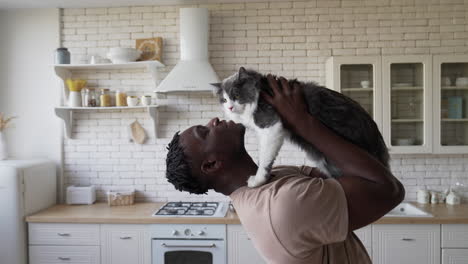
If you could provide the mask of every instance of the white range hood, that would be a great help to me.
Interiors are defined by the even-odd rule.
[[[208,9],[204,8],[180,8],[180,60],[170,73],[161,82],[157,88],[156,92],[198,91],[212,91],[213,87],[209,84],[219,82],[219,79],[208,60],[209,23],[209,16]]]

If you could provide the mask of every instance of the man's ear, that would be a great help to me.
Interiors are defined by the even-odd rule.
[[[207,174],[211,174],[219,172],[222,168],[223,165],[221,161],[213,159],[208,159],[204,161],[203,161],[201,165],[201,169],[202,173]]]

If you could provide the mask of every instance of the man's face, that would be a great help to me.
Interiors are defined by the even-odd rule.
[[[193,126],[181,133],[181,144],[184,146],[186,153],[193,162],[197,160],[201,161],[211,155],[215,155],[219,157],[228,159],[244,148],[244,139],[245,127],[240,124],[237,124],[232,121],[221,121],[217,118],[212,118],[205,126],[201,125]]]

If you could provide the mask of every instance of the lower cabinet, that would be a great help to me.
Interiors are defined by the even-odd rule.
[[[227,264],[259,264],[266,263],[260,255],[256,250],[252,242],[244,230],[241,225],[227,225]]]
[[[372,227],[373,226],[369,225],[367,226],[366,226],[354,231],[354,232],[363,244],[365,248],[369,255],[370,256],[372,256]]]
[[[468,264],[468,225],[458,224],[442,224],[442,264]]]
[[[29,246],[29,264],[52,264],[56,263],[85,264],[100,264],[100,246]]]
[[[440,243],[441,239],[440,232],[440,225],[416,225],[412,224],[404,225],[382,225],[372,225],[372,255],[374,264],[388,264],[392,263],[405,264],[413,264],[417,263],[432,264],[439,264],[441,248]]]
[[[442,249],[442,264],[464,264],[468,263],[468,249]]]
[[[101,248],[102,264],[126,264],[130,263],[135,264],[149,264],[151,261],[151,239],[149,233],[149,225],[141,225],[123,224],[119,225],[107,224],[103,224],[101,227]]]

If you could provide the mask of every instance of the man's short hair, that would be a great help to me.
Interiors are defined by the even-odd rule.
[[[206,194],[208,190],[207,188],[202,186],[198,180],[192,175],[192,168],[190,165],[189,160],[186,156],[184,152],[184,148],[180,145],[180,137],[179,132],[176,132],[172,140],[169,144],[167,148],[168,152],[166,159],[166,175],[168,182],[172,183],[177,190],[182,191],[186,191],[190,193],[197,194]]]

